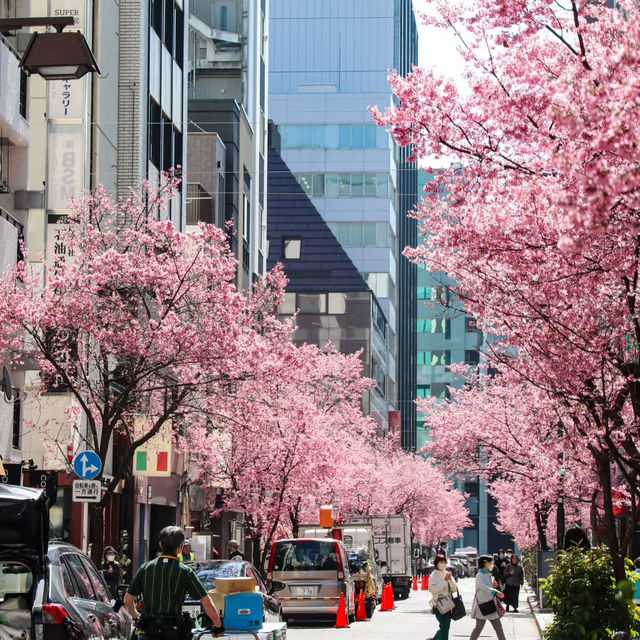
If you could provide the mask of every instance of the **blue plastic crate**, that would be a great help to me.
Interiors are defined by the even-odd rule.
[[[263,624],[263,608],[262,597],[260,593],[246,592],[227,594],[225,601],[223,623],[226,629],[235,630],[249,630],[260,629]]]

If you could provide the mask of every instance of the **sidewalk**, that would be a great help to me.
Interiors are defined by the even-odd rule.
[[[518,613],[506,613],[502,620],[502,624],[507,640],[540,640],[540,632],[529,604],[525,590],[521,589],[519,602]],[[461,579],[458,583],[467,611],[467,616],[459,621],[452,622],[449,635],[450,640],[468,639],[475,626],[475,620],[471,618],[470,614],[475,588],[475,579]],[[438,628],[437,622],[434,615],[429,614],[425,637],[430,638],[434,635]],[[480,636],[482,640],[496,637],[491,624],[487,622]]]
[[[553,616],[550,610],[542,610],[539,606],[535,595],[527,583],[525,583],[524,594],[527,600],[527,607],[532,613],[541,637],[545,628],[551,624],[553,620]]]

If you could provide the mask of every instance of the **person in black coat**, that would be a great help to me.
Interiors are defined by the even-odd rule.
[[[116,550],[111,546],[107,546],[104,550],[104,560],[101,567],[102,573],[103,576],[111,593],[112,597],[116,598],[116,587],[120,584],[121,568],[120,564],[116,560]]]
[[[514,553],[511,557],[511,562],[505,568],[503,572],[503,576],[505,583],[504,589],[506,610],[509,611],[510,605],[516,614],[518,611],[519,591],[524,582],[524,572],[522,566],[520,565],[518,556]]]

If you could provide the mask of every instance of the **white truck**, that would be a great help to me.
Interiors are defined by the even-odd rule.
[[[380,566],[384,580],[393,584],[394,596],[400,598],[408,597],[412,587],[411,537],[410,520],[406,515],[395,515],[356,516],[349,518],[348,525],[368,524],[372,526],[376,558]]]

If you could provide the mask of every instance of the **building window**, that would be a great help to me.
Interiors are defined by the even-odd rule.
[[[379,198],[389,198],[391,191],[389,174],[384,173],[302,173],[295,176],[307,195],[311,197],[342,198],[360,198],[364,197]]]
[[[478,350],[465,350],[465,364],[474,366],[479,364],[480,359],[480,355]]]
[[[417,324],[417,332],[422,333],[444,334],[447,338],[450,334],[450,318],[439,318],[418,319]]]
[[[384,395],[386,391],[386,375],[383,369],[376,360],[375,358],[372,358],[371,373],[372,378],[377,382],[378,388],[382,395]]]
[[[20,449],[21,421],[21,398],[19,394],[15,399],[13,405],[13,413],[12,436],[12,445],[13,449]]]
[[[480,330],[476,327],[476,323],[475,319],[471,316],[466,316],[465,319],[465,332],[469,333],[473,333],[480,332]]]
[[[280,127],[282,149],[389,149],[389,138],[387,133],[383,128],[376,125],[362,124],[343,124],[339,125],[290,125]]]
[[[417,300],[427,300],[447,307],[450,299],[450,291],[448,286],[444,285],[443,286],[423,287],[417,287]]]
[[[442,350],[440,351],[418,351],[417,356],[417,364],[422,366],[427,365],[427,366],[450,365],[451,353],[449,350]]]
[[[362,275],[367,284],[376,297],[380,299],[383,298],[395,299],[395,286],[388,273],[363,273]]]
[[[346,313],[347,295],[346,293],[328,293],[328,314],[340,315]]]
[[[417,398],[422,399],[429,397],[430,397],[431,393],[430,389],[430,385],[417,385]]]
[[[278,313],[285,315],[291,315],[295,314],[296,310],[296,294],[285,292],[282,301],[278,308]]]
[[[298,294],[297,299],[297,305],[301,314],[310,313],[326,313],[326,294]]]
[[[150,98],[149,107],[149,160],[159,169],[161,165],[162,119],[160,106]]]
[[[296,260],[300,259],[301,251],[301,238],[283,238],[283,255],[284,259],[289,260]]]

